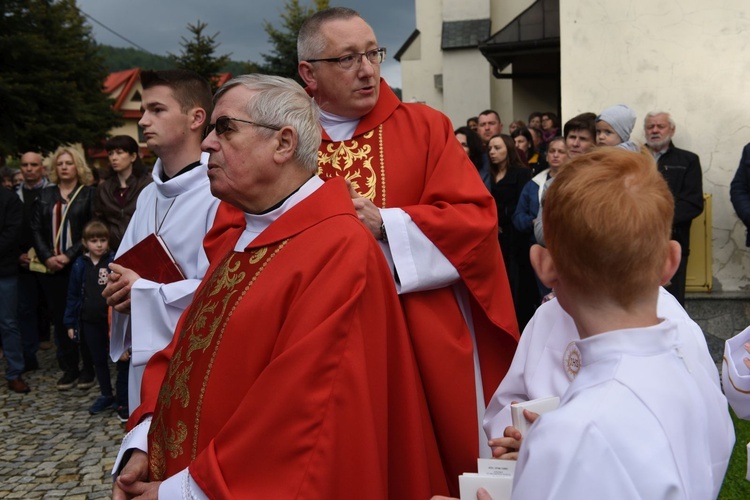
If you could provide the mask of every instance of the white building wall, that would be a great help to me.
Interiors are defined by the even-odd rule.
[[[419,44],[419,54],[418,59],[405,60],[402,58],[402,97],[405,102],[414,101],[423,102],[437,109],[443,110],[443,93],[435,87],[435,75],[442,74],[443,70],[441,49],[442,11],[442,0],[415,0],[415,13],[416,27],[420,32],[419,39],[414,42]],[[407,54],[413,58],[413,54]]]
[[[704,191],[713,194],[713,262],[714,290],[734,291],[750,289],[750,252],[745,246],[745,229],[730,204],[728,190],[744,145],[750,141],[750,129],[746,107],[750,93],[750,61],[746,56],[750,48],[750,2],[726,0],[707,2],[703,0],[632,0],[625,2],[602,2],[598,0],[561,0],[561,89],[563,118],[585,111],[598,111],[611,104],[626,103],[636,111],[638,118],[633,137],[643,141],[643,117],[650,110],[668,110],[677,124],[675,145],[699,154],[704,174]]]
[[[444,69],[443,79],[445,100],[442,111],[450,118],[455,128],[465,125],[468,118],[478,114],[489,107],[490,85],[492,78],[490,66],[480,52],[474,49],[447,51],[443,53]]]
[[[472,19],[484,19],[490,17],[490,0],[443,0],[443,21],[454,21]]]

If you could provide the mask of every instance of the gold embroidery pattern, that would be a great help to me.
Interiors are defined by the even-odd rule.
[[[190,404],[189,378],[193,368],[190,355],[197,350],[205,350],[209,345],[218,327],[222,313],[217,316],[211,324],[205,336],[199,335],[205,328],[209,317],[214,315],[219,304],[209,300],[223,289],[230,290],[221,302],[223,314],[229,299],[236,293],[232,290],[245,279],[245,272],[238,272],[241,262],[232,262],[232,254],[213,272],[212,279],[215,285],[201,290],[195,299],[185,323],[188,327],[180,331],[180,342],[187,338],[187,352],[183,343],[175,350],[166,375],[158,396],[158,404],[163,410],[157,412],[151,426],[152,446],[149,462],[150,470],[153,478],[162,478],[166,470],[165,450],[169,452],[173,459],[183,453],[182,445],[187,435],[187,427],[181,420],[177,424],[177,430],[168,429],[163,421],[164,411],[171,408],[173,401],[178,401],[181,407],[186,409]]]
[[[381,124],[378,128],[379,151],[380,153],[380,168],[381,190],[382,190],[381,197],[381,208],[386,208],[386,184],[385,167],[385,163],[383,141],[383,128]]]
[[[230,254],[214,272],[211,278],[212,286],[203,288],[195,298],[182,331],[158,397],[158,404],[150,430],[151,448],[149,455],[149,465],[152,478],[156,480],[164,478],[167,470],[166,452],[173,460],[184,453],[183,444],[188,436],[188,426],[181,420],[176,421],[175,428],[168,428],[169,423],[165,419],[165,410],[170,409],[174,400],[188,413],[179,413],[194,419],[191,460],[197,455],[198,432],[203,399],[215,358],[218,352],[225,327],[239,303],[272,259],[290,240],[286,240],[277,245],[269,256],[267,247],[248,254]],[[193,394],[195,401],[195,414],[189,410],[191,399],[189,380],[191,374],[204,378],[197,394]],[[209,360],[198,355],[195,368],[191,355],[197,351],[204,353],[211,348]],[[253,267],[258,269],[248,281],[246,270],[240,271],[246,257],[244,268],[252,272]],[[215,300],[216,295],[223,291],[224,295],[219,301]],[[237,289],[246,283],[242,290]]]
[[[192,449],[191,460],[197,456],[198,450],[199,427],[205,393],[216,356],[219,350],[226,325],[229,320],[232,316],[237,306],[271,261],[286,245],[290,239],[286,239],[273,251],[258,269],[237,298],[228,314],[224,317],[223,313],[220,317],[223,323],[208,364],[197,402],[196,415],[194,426]],[[248,260],[249,264],[254,265],[261,261],[263,257],[267,254],[267,247],[264,247],[254,252],[252,252]]]
[[[571,341],[566,348],[563,358],[563,367],[568,378],[572,382],[576,377],[581,368],[581,354],[574,341]]]
[[[385,209],[385,173],[383,157],[383,137],[382,124],[378,128],[377,145],[378,151],[373,152],[373,146],[367,143],[373,139],[376,130],[369,131],[361,136],[361,140],[355,139],[328,144],[323,151],[318,150],[319,175],[324,175],[328,177],[341,176],[350,181],[355,190],[362,196],[375,203],[378,191],[377,186],[380,181],[381,195],[380,206]],[[380,179],[373,163],[379,160],[380,166]]]

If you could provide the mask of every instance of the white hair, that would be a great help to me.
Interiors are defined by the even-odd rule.
[[[644,128],[646,127],[646,123],[649,119],[659,115],[665,115],[667,118],[671,129],[675,129],[676,125],[669,112],[663,111],[652,111],[647,113],[644,119]]]
[[[319,123],[320,112],[318,106],[299,84],[291,79],[278,76],[258,74],[247,74],[234,78],[221,87],[214,96],[214,105],[230,89],[237,86],[242,86],[256,93],[247,102],[247,112],[251,119],[260,123],[281,128],[287,126],[294,129],[298,138],[295,159],[310,172],[317,172],[317,154],[321,141],[321,131]],[[259,132],[270,136],[274,131],[259,127]]]

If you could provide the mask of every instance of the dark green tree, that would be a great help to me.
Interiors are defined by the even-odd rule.
[[[112,103],[101,90],[107,74],[88,25],[73,0],[0,0],[2,11],[0,18],[0,154],[6,156],[33,149],[49,152],[61,144],[82,143],[86,146],[97,144],[119,121],[119,117],[112,107]]]
[[[288,0],[285,4],[281,16],[281,28],[277,28],[268,21],[264,20],[264,28],[273,47],[270,54],[261,54],[264,61],[260,68],[264,73],[293,78],[302,83],[298,75],[297,48],[297,35],[303,23],[310,15],[329,7],[329,0],[314,0],[312,7],[301,7],[299,0]]]
[[[194,35],[190,41],[183,36],[180,44],[183,48],[182,55],[175,55],[170,53],[170,57],[174,60],[178,68],[191,70],[203,76],[212,83],[212,87],[216,90],[216,78],[221,72],[222,68],[230,62],[230,54],[223,55],[218,57],[214,55],[216,50],[220,44],[215,40],[219,33],[218,32],[211,36],[204,35],[203,32],[208,25],[198,20],[196,24],[192,24],[188,23],[188,31]]]

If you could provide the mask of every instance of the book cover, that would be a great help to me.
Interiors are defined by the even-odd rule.
[[[133,270],[142,278],[158,283],[166,284],[186,279],[184,275],[162,238],[156,234],[152,233],[114,260],[114,263]]]
[[[511,409],[512,425],[521,432],[524,437],[530,425],[523,415],[523,410],[527,409],[540,415],[547,412],[554,410],[559,406],[560,398],[556,396],[551,397],[540,398],[525,402],[511,404]]]

